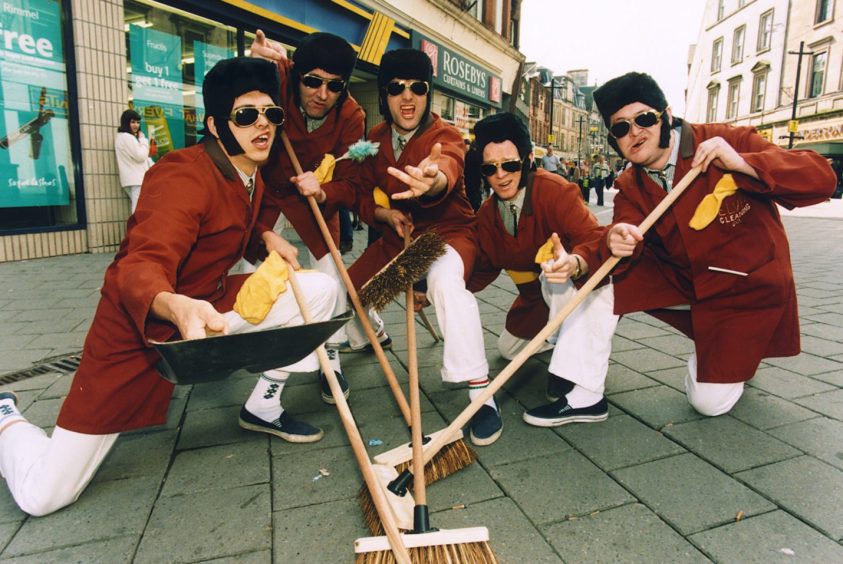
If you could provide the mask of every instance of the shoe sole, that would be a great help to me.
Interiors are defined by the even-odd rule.
[[[522,417],[524,422],[530,425],[538,427],[556,427],[572,423],[586,423],[601,422],[608,419],[608,413],[596,415],[580,415],[556,419],[547,419],[534,417],[525,412]]]
[[[265,433],[276,436],[286,441],[299,444],[316,442],[320,440],[324,437],[324,431],[320,429],[319,434],[309,435],[295,435],[272,429],[258,425],[252,424],[239,418],[238,422],[240,427],[246,430]]]
[[[473,445],[478,446],[488,446],[492,444],[498,440],[501,435],[503,430],[503,425],[499,430],[490,436],[482,439],[477,437],[470,431],[470,439]]]
[[[554,396],[546,393],[546,398],[550,403],[554,403],[559,400],[561,396]]]
[[[336,405],[336,401],[332,395],[326,394],[321,392],[321,398],[324,403],[331,405]],[[345,399],[348,399],[350,395],[350,390],[345,390],[343,394]]]

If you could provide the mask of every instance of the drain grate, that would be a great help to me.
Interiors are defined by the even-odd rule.
[[[30,368],[0,376],[0,385],[6,385],[44,374],[51,373],[67,374],[75,371],[78,367],[81,361],[81,352],[76,352],[48,358],[43,360],[36,365]]]

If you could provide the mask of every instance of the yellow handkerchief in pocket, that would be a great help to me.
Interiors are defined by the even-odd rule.
[[[550,260],[554,259],[554,249],[553,244],[551,239],[549,238],[538,250],[535,256],[534,263],[541,264]]]
[[[739,189],[734,180],[731,174],[724,174],[722,178],[717,183],[712,193],[706,195],[697,207],[695,212],[689,223],[690,227],[695,230],[701,230],[708,226],[717,216],[723,200],[732,195]]]

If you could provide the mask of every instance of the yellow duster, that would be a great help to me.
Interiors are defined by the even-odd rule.
[[[264,320],[280,294],[286,291],[286,281],[289,277],[287,263],[280,257],[276,251],[272,251],[260,266],[245,282],[238,293],[233,310],[247,321],[253,324],[257,324]]]

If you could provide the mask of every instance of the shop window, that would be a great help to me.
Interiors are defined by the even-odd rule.
[[[84,222],[83,195],[77,192],[78,171],[73,167],[78,153],[78,132],[71,125],[69,101],[75,99],[75,84],[68,84],[68,76],[73,76],[74,68],[68,67],[70,38],[69,7],[61,0],[19,0],[15,2],[4,2],[0,20],[0,59],[3,63],[0,67],[0,232],[6,233],[78,226]]]
[[[158,149],[157,159],[170,151],[196,144],[204,117],[204,107],[201,92],[204,76],[219,60],[232,57],[236,54],[236,32],[234,28],[156,3],[124,0],[130,103],[142,116],[142,127],[149,138],[155,139]]]

